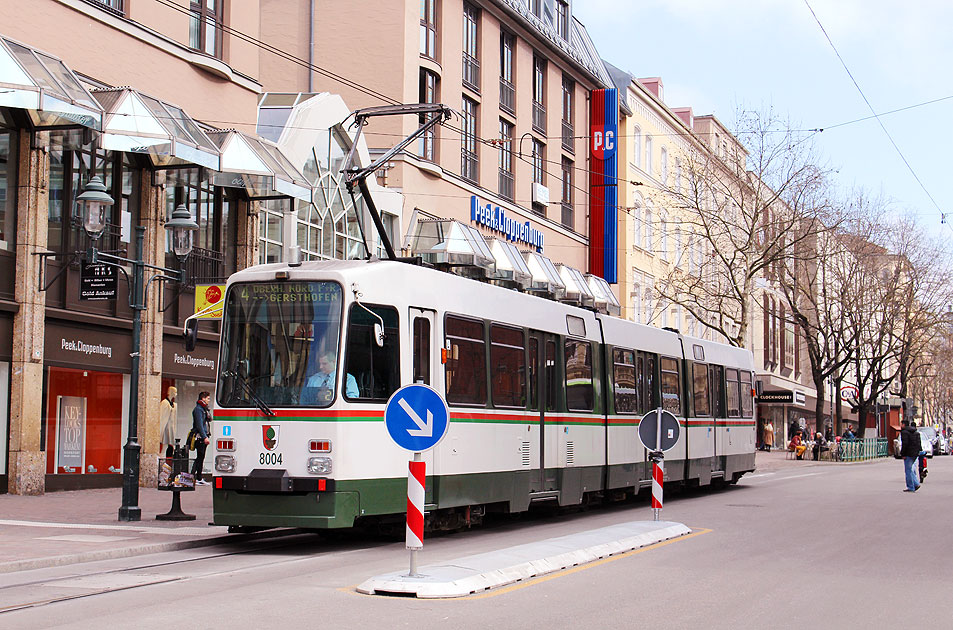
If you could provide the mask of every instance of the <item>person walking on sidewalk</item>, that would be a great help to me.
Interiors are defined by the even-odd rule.
[[[193,430],[195,434],[195,449],[196,453],[192,471],[197,485],[209,485],[202,478],[202,473],[204,466],[204,460],[207,447],[210,441],[210,424],[212,417],[210,409],[210,393],[206,391],[201,391],[192,413],[193,419]]]
[[[769,419],[764,425],[763,432],[763,442],[762,447],[766,452],[770,452],[774,441],[774,433],[775,433],[773,425]]]
[[[901,443],[901,448],[900,453],[904,460],[905,480],[906,485],[905,492],[915,492],[921,487],[916,477],[914,466],[919,456],[921,448],[919,435],[917,431],[910,426],[910,422],[905,419],[902,422],[902,428],[900,433]]]

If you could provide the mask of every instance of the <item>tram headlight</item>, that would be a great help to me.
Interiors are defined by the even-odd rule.
[[[217,455],[215,458],[215,470],[220,472],[233,473],[236,469],[237,461],[235,457],[230,455]]]
[[[332,471],[332,461],[330,457],[311,457],[308,461],[308,471],[310,474],[321,475],[329,475]]]

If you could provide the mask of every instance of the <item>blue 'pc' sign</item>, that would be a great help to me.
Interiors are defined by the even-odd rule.
[[[412,452],[422,452],[432,448],[445,436],[449,422],[449,411],[443,398],[431,387],[420,384],[413,384],[402,387],[391,396],[385,408],[384,418],[386,427],[391,437],[398,446]]]

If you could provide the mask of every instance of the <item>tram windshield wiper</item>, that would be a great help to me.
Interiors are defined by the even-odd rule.
[[[272,417],[276,415],[274,411],[256,394],[245,378],[235,371],[226,371],[222,372],[224,376],[234,378],[242,387],[249,399],[267,416]]]

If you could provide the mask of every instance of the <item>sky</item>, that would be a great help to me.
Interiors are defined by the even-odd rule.
[[[671,107],[691,106],[696,115],[713,114],[731,129],[739,108],[763,111],[769,107],[801,129],[825,129],[815,135],[816,149],[834,173],[835,185],[843,191],[858,187],[888,200],[894,213],[912,213],[923,226],[936,235],[953,236],[953,188],[950,184],[950,151],[953,134],[953,56],[953,2],[947,0],[615,0],[573,0],[572,13],[586,27],[603,59],[637,77],[662,77],[665,104]],[[873,108],[897,148],[872,115],[864,96]]]

